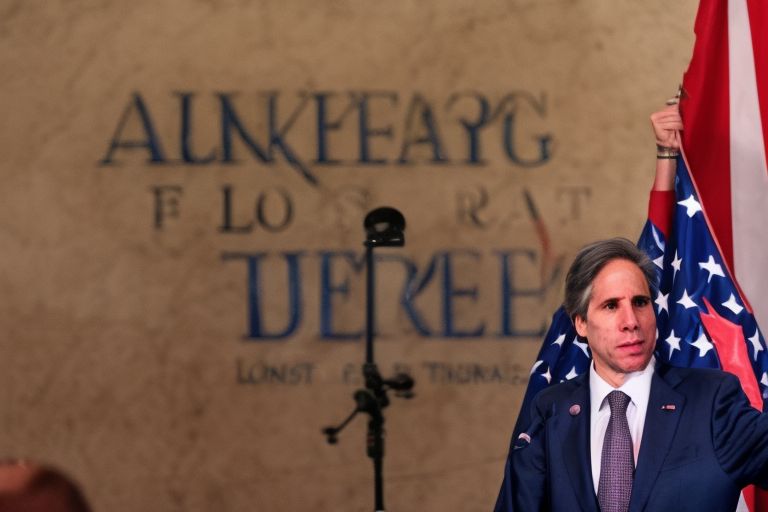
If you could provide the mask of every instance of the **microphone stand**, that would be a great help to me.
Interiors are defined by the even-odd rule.
[[[400,212],[392,208],[384,207],[371,211],[365,218],[366,239],[364,243],[366,250],[366,342],[365,361],[361,368],[365,384],[364,388],[356,390],[353,396],[356,406],[350,415],[339,426],[323,428],[328,444],[337,444],[338,434],[359,412],[369,414],[366,455],[373,460],[374,472],[374,482],[375,512],[384,512],[383,479],[384,435],[384,420],[383,410],[390,402],[386,391],[393,390],[398,397],[409,399],[413,397],[414,380],[408,374],[400,373],[389,379],[383,379],[375,362],[374,353],[375,304],[375,269],[374,248],[381,246],[400,247],[404,245],[405,220]]]

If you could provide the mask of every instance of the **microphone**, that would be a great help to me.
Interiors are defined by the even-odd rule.
[[[371,246],[403,246],[405,242],[404,237],[404,232],[406,224],[405,219],[401,213],[394,208],[388,207],[380,207],[369,212],[364,219],[364,228],[366,232],[366,243]]]
[[[529,446],[533,439],[542,429],[548,418],[551,414],[549,415],[544,415],[537,417],[526,430],[519,434],[513,445],[513,450],[518,450]]]

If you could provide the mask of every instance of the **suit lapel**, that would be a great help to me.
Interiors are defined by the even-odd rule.
[[[640,511],[645,507],[666,455],[669,451],[685,402],[685,397],[672,388],[675,382],[666,382],[663,375],[667,368],[658,368],[653,375],[640,450],[634,480],[629,510],[633,512]]]
[[[560,415],[564,434],[562,446],[563,452],[563,459],[574,490],[582,510],[586,512],[598,512],[598,507],[592,479],[590,449],[590,412],[588,378],[588,372],[578,378],[582,381],[570,397],[567,407],[578,405],[580,409],[577,414],[572,414],[568,411],[560,411]],[[558,481],[551,484],[558,485]]]

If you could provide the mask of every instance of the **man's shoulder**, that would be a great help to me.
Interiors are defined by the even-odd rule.
[[[676,387],[680,385],[691,386],[719,387],[725,383],[738,384],[738,378],[734,375],[720,369],[706,368],[676,367],[664,364],[658,364],[655,371],[666,381]]]
[[[733,375],[720,369],[710,368],[680,367],[673,366],[663,363],[658,363],[656,370],[659,373],[663,376],[668,375],[677,375],[686,378],[710,380],[713,379],[722,379],[731,377],[736,378]]]
[[[540,391],[536,396],[536,401],[541,404],[557,402],[561,400],[567,400],[577,393],[588,385],[588,372],[573,379],[564,381],[550,386]]]

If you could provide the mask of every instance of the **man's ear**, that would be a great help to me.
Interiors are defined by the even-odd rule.
[[[587,327],[586,320],[581,317],[576,315],[573,320],[577,333],[583,338],[587,338]]]

